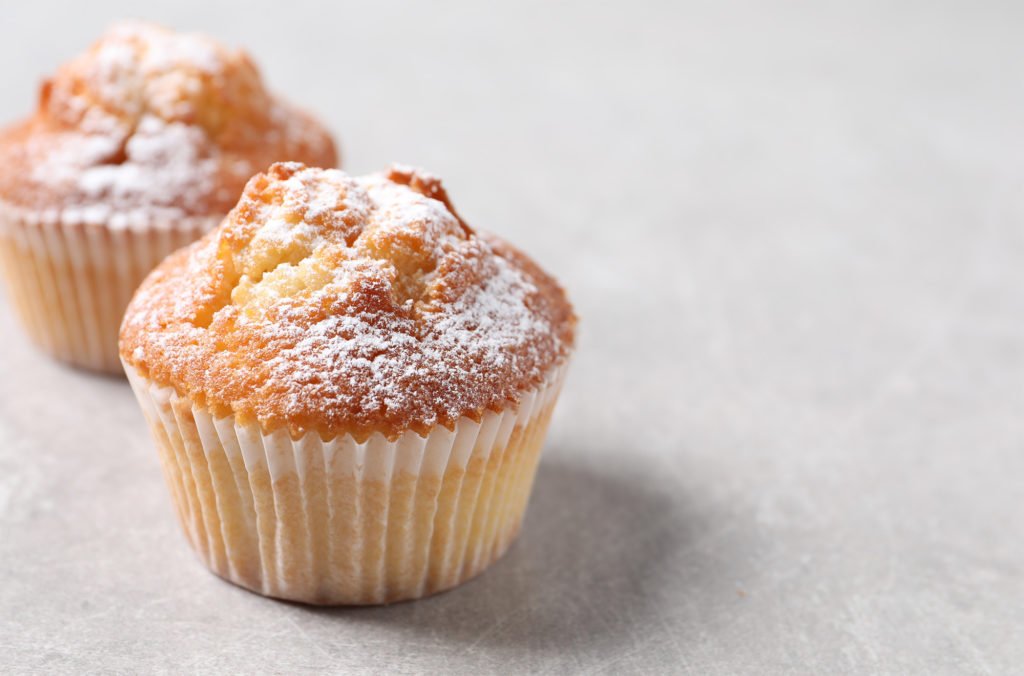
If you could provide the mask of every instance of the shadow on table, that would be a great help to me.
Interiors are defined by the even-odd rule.
[[[503,646],[532,649],[574,649],[626,640],[656,617],[659,595],[678,577],[671,557],[706,528],[697,510],[688,509],[672,482],[652,476],[619,476],[556,460],[542,461],[521,535],[503,558],[478,577],[455,589],[424,600],[370,608],[306,608],[310,613],[352,622],[384,625],[424,634],[424,638],[470,646]]]

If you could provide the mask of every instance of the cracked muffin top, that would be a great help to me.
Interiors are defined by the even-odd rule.
[[[423,171],[399,166],[363,178],[293,163],[279,163],[249,181],[239,202],[217,230],[170,257],[142,283],[127,311],[121,331],[121,356],[127,367],[219,414],[259,421],[267,431],[286,427],[294,437],[313,430],[326,439],[348,432],[360,440],[377,431],[392,439],[409,428],[423,435],[437,423],[450,427],[463,415],[478,419],[486,409],[500,410],[549,377],[573,347],[576,317],[561,286],[525,255],[498,237],[472,230],[456,215],[438,178]]]
[[[41,87],[36,113],[0,132],[0,199],[22,208],[74,210],[86,221],[106,222],[113,214],[162,213],[171,216],[224,215],[234,204],[247,179],[276,161],[293,160],[334,167],[338,159],[329,133],[309,115],[273,97],[264,87],[258,71],[244,50],[228,48],[200,35],[178,33],[149,23],[132,21],[115,24],[87,51],[62,65]]]

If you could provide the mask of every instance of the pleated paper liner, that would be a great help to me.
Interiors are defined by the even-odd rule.
[[[122,372],[118,351],[118,333],[123,314],[135,290],[147,274],[170,253],[196,240],[220,221],[219,217],[169,219],[165,217],[133,215],[130,219],[117,215],[110,221],[90,221],[88,212],[69,210],[39,212],[20,208],[0,201],[0,261],[9,298],[17,316],[34,343],[55,358],[81,368],[118,374]]]
[[[488,411],[479,423],[465,416],[450,430],[440,425],[423,438],[410,430],[392,442],[377,432],[362,444],[347,435],[326,441],[311,432],[294,441],[285,430],[265,434],[258,423],[240,424],[231,416],[216,419],[205,409],[124,367],[153,433],[179,519],[193,548],[213,572],[232,582],[264,595],[313,604],[377,604],[417,598],[451,588],[481,572],[504,553],[518,532],[526,508],[544,438],[567,367],[563,361],[542,386],[526,393],[519,406],[496,413]]]

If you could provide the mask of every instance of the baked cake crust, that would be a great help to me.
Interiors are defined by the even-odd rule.
[[[41,210],[82,209],[88,221],[102,222],[110,213],[153,210],[192,216],[227,213],[249,177],[278,160],[297,160],[320,166],[336,166],[338,158],[330,135],[310,116],[266,92],[257,69],[244,50],[228,48],[200,35],[178,33],[149,23],[128,20],[114,25],[87,51],[62,65],[40,88],[37,109],[31,116],[0,131],[0,198],[19,207]]]
[[[294,438],[313,430],[326,439],[346,433],[361,439],[377,431],[392,439],[409,428],[424,435],[437,423],[450,427],[463,415],[479,420],[485,409],[500,411],[549,377],[572,350],[576,317],[562,288],[523,253],[494,235],[476,232],[457,217],[437,177],[405,166],[359,178],[295,163],[279,163],[249,181],[242,196],[220,227],[193,245],[172,255],[145,280],[129,307],[121,331],[120,355],[127,366],[220,415],[234,414],[240,422],[259,421],[266,431],[286,426]]]

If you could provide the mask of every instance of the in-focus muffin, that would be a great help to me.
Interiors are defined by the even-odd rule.
[[[398,167],[365,178],[283,162],[250,180],[237,206],[216,231],[171,256],[147,278],[128,307],[121,333],[121,357],[152,431],[180,520],[193,547],[216,574],[262,594],[315,604],[372,604],[415,598],[452,587],[483,570],[506,550],[520,527],[550,416],[574,345],[575,316],[562,288],[525,255],[495,236],[472,230],[455,214],[438,179],[422,171]]]
[[[337,159],[332,139],[321,125],[305,113],[278,100],[265,90],[257,69],[242,50],[227,48],[202,36],[179,33],[143,22],[116,23],[91,49],[61,66],[41,87],[37,109],[30,117],[0,131],[0,260],[13,306],[35,343],[58,358],[84,368],[120,373],[116,339],[122,314],[138,283],[164,256],[193,241],[218,223],[235,203],[248,178],[279,160],[294,160],[335,167]]]

